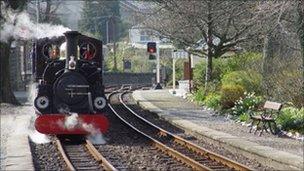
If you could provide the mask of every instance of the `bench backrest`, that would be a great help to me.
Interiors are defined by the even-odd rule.
[[[280,110],[281,110],[282,106],[282,104],[280,103],[268,101],[266,101],[264,105],[264,109]]]

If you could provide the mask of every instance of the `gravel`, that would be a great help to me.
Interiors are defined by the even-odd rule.
[[[31,150],[34,164],[35,170],[63,170],[65,169],[65,165],[61,158],[61,157],[57,149],[55,144],[53,142],[44,144],[36,144],[32,142],[30,142]]]

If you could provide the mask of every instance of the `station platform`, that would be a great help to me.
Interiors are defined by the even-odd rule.
[[[208,139],[213,143],[224,147],[232,152],[244,155],[248,158],[257,160],[261,164],[272,167],[279,170],[304,170],[303,155],[304,141],[278,137],[265,132],[262,136],[254,135],[253,133],[249,133],[249,129],[246,125],[242,125],[231,120],[224,116],[220,116],[211,110],[208,110],[189,101],[180,97],[175,96],[170,93],[168,89],[162,90],[138,90],[133,92],[133,99],[143,108],[156,113],[161,117],[176,126],[190,132]]]
[[[28,104],[23,103],[27,101],[27,96],[28,96],[26,92],[15,92],[16,98],[25,105],[21,106],[16,106],[8,104],[0,104],[1,133],[1,145],[0,149],[1,153],[1,165],[0,170],[22,170],[26,171],[31,170],[35,170],[33,163],[33,160],[29,143],[29,136],[28,138],[29,133],[30,121],[34,112],[34,110],[32,106]]]

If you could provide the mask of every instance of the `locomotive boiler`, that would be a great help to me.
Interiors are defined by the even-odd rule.
[[[44,38],[37,40],[32,50],[33,68],[33,72],[37,86],[37,95],[34,101],[34,105],[38,116],[35,121],[35,127],[38,132],[45,134],[87,134],[106,131],[109,124],[107,119],[104,114],[107,103],[105,98],[102,74],[102,64],[103,60],[102,47],[102,42],[93,38],[85,36],[76,31],[67,31],[62,37],[50,38]]]

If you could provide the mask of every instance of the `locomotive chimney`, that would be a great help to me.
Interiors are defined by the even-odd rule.
[[[74,55],[74,60],[77,61],[77,50],[78,40],[78,36],[81,35],[79,32],[75,31],[68,31],[64,33],[66,40],[66,63],[65,67],[67,71],[69,68],[69,63],[72,55],[73,57]]]

